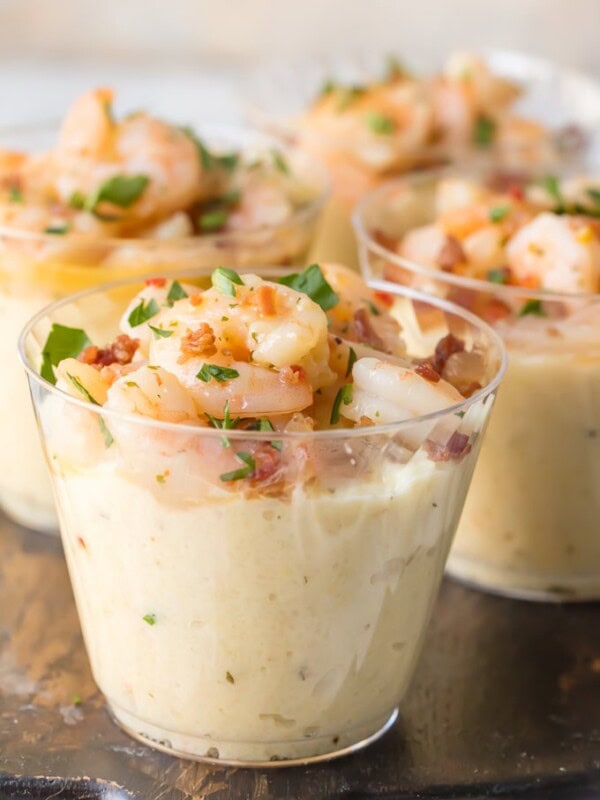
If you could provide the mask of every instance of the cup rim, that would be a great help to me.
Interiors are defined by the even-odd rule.
[[[481,279],[457,275],[432,268],[406,258],[377,242],[372,236],[365,223],[365,215],[367,210],[379,197],[396,188],[411,187],[422,183],[439,181],[443,177],[451,176],[472,177],[481,177],[485,170],[466,169],[456,165],[404,175],[387,181],[368,193],[357,203],[352,213],[352,225],[359,244],[359,250],[364,247],[400,267],[428,278],[460,288],[489,293],[514,299],[533,299],[550,302],[565,301],[600,300],[600,293],[578,292],[561,292],[548,289],[537,289],[499,284]],[[363,274],[370,271],[366,265],[361,263]]]
[[[108,236],[104,237],[91,237],[84,233],[73,233],[60,236],[43,232],[32,231],[7,225],[0,225],[0,238],[42,244],[55,244],[62,241],[69,241],[82,245],[88,244],[92,246],[100,244],[110,248],[136,247],[143,251],[173,246],[187,248],[212,246],[216,248],[246,242],[264,235],[300,225],[305,221],[317,216],[323,209],[331,193],[331,181],[326,170],[318,161],[292,142],[282,140],[251,125],[213,122],[193,122],[194,131],[210,140],[211,136],[251,137],[256,143],[282,149],[284,154],[295,153],[300,155],[309,166],[311,173],[318,177],[318,191],[314,198],[296,210],[284,222],[238,231],[201,234],[170,239]],[[23,135],[46,132],[57,134],[61,120],[41,120],[20,125],[0,126],[0,136],[15,134]],[[248,143],[239,147],[242,152]]]
[[[492,327],[472,313],[451,302],[430,296],[407,287],[397,286],[384,281],[372,281],[368,283],[372,288],[403,296],[438,308],[462,319],[487,336],[491,348],[498,350],[499,362],[496,373],[487,384],[471,396],[438,411],[405,420],[362,428],[335,429],[301,432],[297,431],[277,432],[275,438],[292,441],[311,439],[345,439],[397,432],[408,429],[423,422],[433,421],[449,415],[463,412],[476,403],[494,393],[503,379],[507,366],[507,352],[501,338]],[[172,432],[223,437],[223,430],[182,423],[165,422],[138,415],[125,413],[101,406],[95,407],[85,400],[70,395],[44,379],[29,361],[26,349],[27,340],[38,323],[63,307],[97,293],[103,293],[129,285],[139,285],[149,278],[156,277],[156,273],[147,273],[134,279],[129,278],[103,284],[72,294],[45,307],[32,317],[22,330],[18,340],[18,355],[27,375],[46,391],[88,411],[94,411],[103,417],[147,426]],[[236,430],[227,430],[227,439],[271,441],[274,437],[273,432]],[[289,268],[275,267],[266,267],[253,270],[245,270],[242,274],[256,274],[274,278],[291,273]],[[169,277],[176,280],[210,275],[210,271],[196,269],[172,273]]]

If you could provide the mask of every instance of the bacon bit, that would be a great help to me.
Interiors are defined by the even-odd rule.
[[[440,375],[436,370],[430,360],[426,359],[418,360],[414,367],[414,371],[423,378],[433,383],[437,383],[440,379]]]
[[[369,345],[378,350],[386,351],[385,343],[377,333],[373,327],[372,320],[364,307],[360,307],[354,314],[354,322],[355,334],[358,341]]]
[[[463,396],[467,398],[472,396],[476,392],[480,390],[482,386],[479,382],[475,381],[465,386],[456,386]]]
[[[455,431],[445,444],[441,444],[429,439],[424,442],[424,448],[431,460],[435,462],[446,462],[452,460],[461,461],[471,450],[471,446],[468,435]]]
[[[101,349],[93,345],[86,348],[79,354],[78,360],[89,365],[99,368],[111,365],[116,363],[123,365],[131,363],[134,355],[138,348],[140,343],[139,339],[134,339],[125,334],[120,334],[113,343],[106,348]]]
[[[166,283],[166,278],[162,277],[157,277],[153,278],[146,279],[145,284],[148,286],[154,286],[160,288],[164,287]]]
[[[306,371],[300,366],[298,365],[284,366],[279,372],[279,376],[281,381],[288,384],[297,384],[306,381]]]
[[[435,348],[433,360],[433,366],[436,371],[441,374],[449,357],[456,353],[463,352],[465,348],[464,342],[450,333],[439,340]]]
[[[378,301],[383,305],[387,306],[388,308],[392,306],[394,301],[393,295],[387,292],[379,290],[373,292],[374,299]]]
[[[212,327],[203,321],[195,330],[189,330],[183,338],[180,345],[181,355],[178,360],[178,363],[183,363],[190,358],[198,356],[210,356],[215,354],[217,350],[215,346],[215,336]]]
[[[275,296],[275,290],[273,286],[266,284],[262,284],[257,288],[255,295],[256,296],[260,312],[266,316],[272,316],[276,314]]]
[[[196,293],[189,296],[189,301],[192,306],[196,307],[202,304],[203,300],[203,297],[201,293]]]
[[[459,265],[466,262],[467,258],[462,246],[458,239],[451,235],[447,235],[445,241],[440,250],[437,257],[437,263],[443,271],[451,272]]]
[[[515,200],[520,201],[524,199],[524,188],[529,179],[526,173],[515,171],[505,171],[499,170],[490,176],[486,182],[489,189],[496,192],[505,193],[511,196]]]
[[[480,315],[487,323],[494,323],[506,318],[511,315],[511,308],[498,299],[492,298],[482,306]]]

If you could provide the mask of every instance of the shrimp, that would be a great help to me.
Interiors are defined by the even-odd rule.
[[[240,187],[240,199],[239,203],[228,217],[226,226],[228,230],[243,230],[277,226],[290,219],[294,211],[294,206],[285,189],[279,176],[271,175],[268,179],[263,170],[247,171]]]
[[[519,230],[506,247],[508,264],[518,284],[532,288],[541,288],[564,292],[597,292],[600,285],[600,243],[593,228],[581,220],[544,212]]]
[[[419,158],[432,133],[432,110],[423,86],[416,81],[402,80],[370,87],[364,90],[347,87],[338,87],[322,97],[308,113],[303,124],[303,133],[309,141],[321,140],[330,142],[332,148],[346,152],[350,158],[377,172],[383,172],[393,168],[400,169],[412,166]]]
[[[145,365],[117,380],[106,393],[105,407],[127,414],[137,414],[161,421],[177,423],[188,423],[198,421],[198,416],[195,405],[189,392],[182,386],[174,375],[161,368]]]
[[[342,416],[357,423],[365,419],[374,424],[384,424],[398,422],[439,411],[450,406],[461,402],[464,398],[451,384],[441,378],[434,382],[420,375],[413,369],[379,359],[366,357],[358,359],[352,368],[353,386],[352,399],[347,403],[341,402],[340,411]],[[406,432],[404,437],[411,446],[419,446],[436,425],[435,421],[422,423]],[[449,424],[454,429],[458,426]]]
[[[98,89],[83,95],[74,103],[63,122],[57,147],[52,156],[55,178],[55,186],[59,199],[67,205],[76,193],[86,198],[92,197],[102,184],[118,175],[144,176],[149,180],[138,197],[126,207],[111,205],[122,226],[142,221],[165,217],[196,202],[212,189],[215,176],[212,171],[204,171],[195,145],[189,136],[177,128],[142,113],[131,115],[119,123],[113,119],[111,109],[113,95],[110,89]]]

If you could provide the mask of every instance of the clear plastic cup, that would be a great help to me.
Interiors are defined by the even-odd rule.
[[[464,277],[412,263],[395,253],[391,243],[412,228],[432,222],[435,216],[433,204],[437,181],[448,172],[395,180],[364,199],[355,212],[354,220],[364,274],[370,278],[383,278],[457,303],[488,321],[502,337],[509,354],[509,366],[492,423],[475,474],[448,563],[448,572],[461,580],[492,592],[533,600],[591,600],[600,598],[600,303],[599,294],[563,294],[512,287]],[[523,314],[528,304],[542,313]]]
[[[426,356],[440,336],[452,332],[478,353],[485,373],[483,388],[467,399],[442,411],[395,424],[363,428],[277,434],[243,430],[227,430],[230,447],[223,446],[223,430],[164,422],[112,412],[65,394],[39,377],[41,350],[51,324],[80,321],[94,342],[112,337],[119,314],[141,284],[128,282],[88,291],[50,306],[29,322],[20,339],[20,354],[26,368],[56,498],[65,553],[93,674],[117,723],[134,737],[172,754],[202,760],[261,766],[314,761],[348,753],[373,741],[392,725],[413,672],[505,360],[502,344],[494,332],[471,314],[407,290],[396,290],[393,302],[399,316],[405,320],[411,352]],[[277,460],[278,480],[260,490],[252,483],[224,485],[224,475],[237,465],[235,452],[254,453],[262,447]]]
[[[26,386],[16,354],[16,342],[19,332],[28,319],[41,308],[75,291],[104,282],[153,271],[157,274],[195,267],[210,270],[217,266],[235,266],[240,270],[257,265],[302,263],[313,238],[328,191],[328,183],[323,171],[304,154],[293,148],[283,151],[292,169],[315,185],[315,198],[283,223],[258,229],[175,239],[89,239],[74,235],[37,234],[0,227],[0,364],[6,382],[0,403],[0,505],[17,522],[41,531],[56,531],[57,523],[49,481],[41,453]],[[196,130],[211,148],[226,151],[238,148],[247,153],[260,153],[274,146],[271,139],[248,129],[206,124]],[[16,146],[33,151],[48,147],[54,128],[39,128],[0,132],[0,144]]]

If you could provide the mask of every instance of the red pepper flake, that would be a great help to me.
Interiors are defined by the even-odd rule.
[[[388,308],[392,306],[394,301],[394,298],[392,294],[381,290],[373,291],[374,298],[378,301],[383,305],[387,306]]]
[[[160,288],[164,287],[166,283],[166,278],[162,277],[157,277],[153,278],[149,278],[144,281],[147,286],[154,286]]]
[[[266,316],[272,316],[276,314],[275,297],[275,291],[274,287],[268,284],[261,284],[256,291],[256,296],[259,308],[261,313]]]
[[[80,536],[77,537],[77,542],[80,547],[85,550],[87,547],[84,539]]]
[[[290,366],[285,366],[280,370],[279,375],[281,381],[288,384],[297,384],[306,381],[306,372],[300,365],[292,365]]]
[[[471,446],[468,435],[455,431],[444,445],[429,439],[424,442],[424,448],[431,460],[435,462],[447,462],[453,460],[460,461],[471,451]]]

